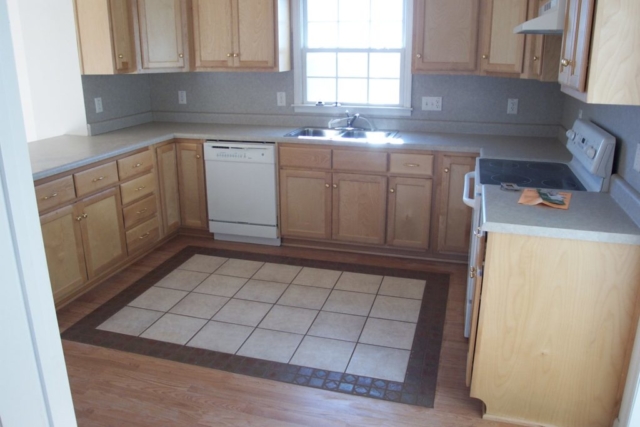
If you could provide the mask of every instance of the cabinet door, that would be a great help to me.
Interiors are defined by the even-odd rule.
[[[180,225],[180,205],[178,183],[178,174],[176,154],[176,144],[172,143],[158,148],[157,152],[160,196],[161,200],[161,210],[164,227],[164,234],[166,235],[177,231]]]
[[[389,178],[389,191],[387,237],[387,244],[399,247],[422,249],[427,249],[429,245],[432,191],[432,179],[403,178]]]
[[[59,301],[66,296],[71,294],[86,282],[87,276],[80,224],[75,215],[72,206],[68,206],[41,217],[41,222],[45,251],[54,300]]]
[[[525,41],[525,36],[520,34],[513,34],[513,28],[527,20],[528,0],[484,0],[482,14],[481,71],[485,72],[521,74],[523,70],[523,65]]]
[[[474,71],[476,67],[478,25],[479,17],[478,0],[451,0],[447,1],[435,0],[416,0],[414,14],[414,34],[415,52],[413,60],[413,73],[436,71]]]
[[[138,0],[138,10],[143,69],[162,69],[167,68],[182,69],[186,67],[185,54],[186,50],[184,45],[186,37],[183,33],[185,27],[184,18],[184,0]]]
[[[467,157],[441,155],[440,160],[440,176],[438,205],[438,237],[437,252],[444,253],[467,255],[469,248],[469,244],[472,214],[472,209],[465,205],[462,200],[463,195],[465,174],[475,169],[475,157]]]
[[[472,378],[478,328],[478,324],[480,309],[482,291],[484,268],[484,261],[487,236],[482,232],[477,232],[473,238],[478,239],[477,243],[478,249],[476,250],[475,259],[470,259],[469,263],[474,270],[470,270],[469,274],[475,274],[475,282],[471,318],[471,328],[469,338],[469,344],[467,357],[466,374],[466,385],[470,388]]]
[[[558,77],[558,70],[560,59],[560,53],[562,41],[562,36],[558,35],[535,35],[531,34],[526,36],[524,63],[524,70],[521,78],[535,79],[543,81],[557,81]],[[539,7],[543,2],[540,0],[529,0],[529,10],[527,20],[535,19],[539,14]]]
[[[275,64],[276,49],[275,34],[276,17],[275,12],[275,0],[233,0],[237,3],[236,15],[233,23],[235,27],[234,33],[238,35],[234,41],[236,58],[234,62],[236,66],[244,68],[273,68]]]
[[[118,73],[124,73],[135,72],[137,68],[136,53],[135,49],[132,4],[129,0],[110,0],[111,17],[115,60],[115,68]]]
[[[126,250],[123,220],[119,193],[116,187],[83,200],[76,205],[76,216],[83,219],[80,222],[82,229],[82,235],[88,273],[89,278],[92,279],[111,268],[126,257]]]
[[[595,4],[595,0],[568,0],[562,48],[559,81],[562,84],[582,92],[586,89],[590,44]]]
[[[177,145],[178,175],[180,207],[180,214],[183,227],[202,229],[208,229],[207,206],[205,183],[203,151],[203,144],[196,142],[179,142]]]
[[[282,237],[298,237],[320,239],[331,239],[331,173],[324,172],[289,170],[280,170],[280,199],[281,231]]]
[[[233,31],[232,20],[233,0],[193,0],[193,9],[194,40],[195,52],[195,68],[227,68],[233,66],[233,56],[234,50],[232,33]]]
[[[333,210],[332,233],[332,239],[357,243],[384,244],[385,240],[386,211],[387,199],[387,176],[345,174],[335,173],[333,177]]]

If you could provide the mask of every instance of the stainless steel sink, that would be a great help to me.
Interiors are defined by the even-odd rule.
[[[333,129],[317,128],[301,128],[303,129],[298,129],[285,135],[285,137],[310,138],[326,139],[330,139],[339,136],[343,131]]]
[[[394,138],[398,131],[375,131],[353,130],[343,131],[339,136],[340,139],[352,139],[377,140],[382,140],[387,139]]]
[[[306,127],[287,133],[284,137],[289,137],[306,139],[339,140],[357,142],[385,142],[391,140],[396,137],[398,131],[375,131],[360,129],[340,129],[318,128]]]

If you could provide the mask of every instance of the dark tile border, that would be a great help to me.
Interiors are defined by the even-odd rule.
[[[450,275],[373,266],[341,263],[189,246],[172,257],[66,330],[62,335],[63,339],[230,372],[348,394],[432,408],[434,404],[440,353],[442,343]],[[101,324],[195,254],[336,270],[426,280],[426,286],[404,383],[261,360],[104,331],[95,329]]]

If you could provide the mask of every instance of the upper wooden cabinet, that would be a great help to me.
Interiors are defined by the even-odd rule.
[[[554,82],[558,80],[558,69],[560,62],[560,54],[562,43],[562,35],[532,35],[526,35],[524,62],[524,68],[521,78],[534,79],[549,82]],[[529,5],[528,20],[538,17],[540,5],[544,3],[542,0],[529,0]]]
[[[525,35],[514,34],[513,28],[527,20],[528,12],[528,0],[482,0],[482,7],[480,52],[480,69],[483,74],[501,73],[506,74],[521,74],[523,70],[525,39]]]
[[[478,34],[479,4],[478,0],[415,0],[414,7],[414,42],[413,73],[430,72],[453,72],[462,71],[471,72],[476,70],[478,64],[476,59],[478,46],[477,38]]]
[[[75,0],[76,25],[82,74],[108,74],[129,73],[137,71],[137,55],[135,45],[133,11],[133,3],[127,0]]]
[[[184,71],[188,70],[188,38],[187,5],[186,0],[138,0],[138,14],[142,63],[140,67],[144,70],[173,70]]]
[[[195,58],[195,66],[197,70],[238,69],[257,71],[287,71],[291,69],[290,52],[289,2],[285,0],[193,0],[193,19]]]

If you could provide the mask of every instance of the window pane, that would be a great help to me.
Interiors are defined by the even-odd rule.
[[[340,0],[339,11],[339,21],[362,21],[369,22],[370,6],[370,0]]]
[[[370,58],[370,77],[375,78],[392,78],[399,79],[401,72],[401,53],[371,53]]]
[[[336,77],[336,53],[307,53],[307,76],[312,77]]]
[[[307,78],[307,102],[314,103],[321,101],[326,103],[335,101],[336,93],[336,80],[328,78]]]
[[[338,0],[307,0],[307,21],[338,21]]]
[[[369,32],[370,28],[369,23],[347,22],[340,22],[339,27],[339,47],[344,48],[369,48]]]
[[[403,7],[403,0],[371,0],[371,21],[375,22],[386,21],[403,21],[404,10]]]
[[[336,48],[337,46],[338,27],[336,23],[308,23],[307,28],[307,46],[310,48]]]
[[[369,103],[373,104],[396,105],[400,103],[400,80],[381,80],[371,79],[370,84]]]
[[[368,77],[368,53],[338,53],[338,77]]]
[[[379,49],[387,48],[388,49],[398,49],[404,47],[403,38],[403,27],[401,22],[380,22],[371,24],[371,47]],[[341,43],[342,41],[342,33],[341,35]]]
[[[342,103],[363,104],[367,104],[367,79],[338,79],[338,101]]]

